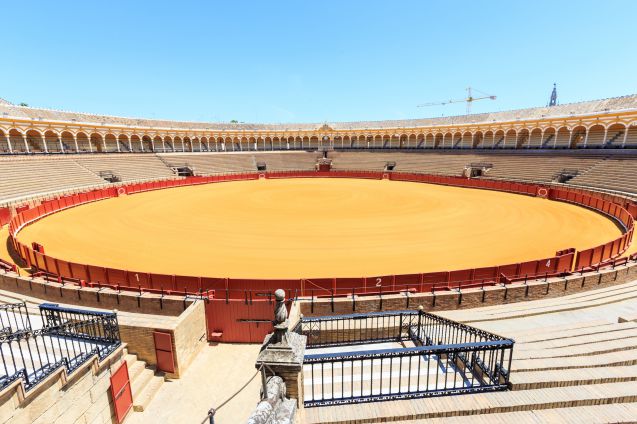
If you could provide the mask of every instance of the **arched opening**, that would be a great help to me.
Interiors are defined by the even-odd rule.
[[[472,148],[473,146],[473,136],[471,132],[464,132],[461,137],[460,146],[460,148],[465,149]]]
[[[552,146],[555,141],[556,135],[556,129],[552,127],[548,127],[550,128],[545,129],[541,145],[540,148],[545,149],[551,146]]]
[[[505,134],[504,130],[497,130],[494,134],[494,139],[493,137],[491,148],[494,149],[501,148],[503,144],[504,146],[505,140]]]
[[[149,135],[145,135],[143,136],[142,137],[142,147],[143,151],[152,152],[154,152],[153,143]]]
[[[628,148],[637,148],[637,122],[634,122],[629,126],[625,140],[623,143],[623,147]]]
[[[11,129],[9,132],[9,139],[12,146],[13,152],[18,153],[26,153],[28,152],[26,140],[20,131],[16,129]]]
[[[401,134],[399,137],[399,145],[400,149],[408,149],[409,147],[409,136],[405,134]]]
[[[89,145],[91,148],[93,152],[103,152],[106,150],[104,145],[104,141],[101,135],[97,133],[92,133],[89,138]]]
[[[2,130],[0,130],[0,154],[7,154],[12,153],[12,148],[10,147],[10,143],[7,134]]]
[[[162,152],[166,151],[164,149],[164,144],[162,139],[160,136],[156,136],[152,139],[153,151],[158,152],[158,151]]]
[[[405,143],[402,148],[412,149],[417,147],[417,138],[416,134],[405,135]]]
[[[27,143],[29,147],[30,153],[42,153],[46,151],[41,133],[37,131],[33,130],[29,130],[26,134]]]
[[[78,132],[75,137],[77,142],[78,150],[78,152],[83,153],[90,153],[91,151],[90,143],[88,134],[87,134],[83,132]]]
[[[118,136],[118,151],[121,152],[130,152],[131,150],[129,138],[126,135],[122,134]]]
[[[173,137],[167,136],[163,139],[164,144],[163,147],[164,147],[164,151],[169,152],[175,152],[174,142],[172,138]]]
[[[534,128],[530,133],[529,139],[528,148],[531,148],[536,149],[541,147],[542,143],[542,130],[539,128]]]
[[[318,137],[316,136],[311,136],[309,139],[309,144],[310,150],[314,150],[318,149],[319,141]]]
[[[173,147],[175,152],[182,152],[186,149],[184,149],[184,144],[182,138],[178,136],[177,136],[173,138],[173,143],[172,141]]]
[[[141,152],[143,151],[143,147],[141,139],[138,135],[132,135],[130,138],[130,143],[131,151],[136,152]]]
[[[401,148],[401,136],[397,134],[394,134],[390,136],[390,140],[389,147],[392,148]]]
[[[183,140],[183,151],[187,152],[191,152],[193,151],[193,147],[191,139],[188,137],[184,137]]]
[[[106,150],[108,152],[115,152],[119,151],[118,146],[119,144],[115,135],[111,134],[106,134],[104,140],[105,140]]]
[[[565,127],[560,127],[557,131],[557,133],[553,147],[557,149],[564,149],[570,147],[570,141],[571,133],[569,129]]]
[[[483,140],[484,136],[482,132],[478,131],[472,135],[471,146],[473,148],[482,148],[483,146]]]
[[[483,138],[480,148],[484,149],[491,148],[492,148],[493,144],[494,144],[495,134],[492,130],[488,130],[484,135]]]
[[[499,147],[504,148],[502,149],[511,148],[515,148],[517,144],[517,131],[513,129],[511,129],[507,131],[505,136],[504,141]]]
[[[586,135],[586,128],[583,126],[576,126],[571,133],[571,137],[569,145],[570,148],[580,148],[583,146]]]
[[[520,130],[517,136],[517,140],[516,147],[519,148],[528,148],[529,143],[530,139],[530,134],[528,129],[523,129],[521,130]]]
[[[414,146],[417,149],[424,149],[425,147],[425,135],[421,133],[415,135]]]
[[[55,132],[51,131],[45,131],[43,138],[43,142],[46,150],[51,153],[62,153],[63,149],[61,145],[59,136]]]
[[[236,143],[234,143],[232,138],[230,137],[225,137],[224,142],[225,147],[226,151],[234,151],[238,150],[238,146],[236,146]]]
[[[617,123],[612,125],[608,127],[608,131],[606,137],[606,142],[603,147],[616,147],[621,146],[626,130],[626,125]]]

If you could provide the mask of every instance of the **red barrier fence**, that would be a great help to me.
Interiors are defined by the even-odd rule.
[[[75,263],[51,257],[17,241],[16,237],[21,227],[63,209],[103,199],[174,187],[242,180],[257,180],[262,173],[244,173],[139,183],[90,191],[46,201],[34,208],[21,210],[8,223],[13,246],[30,267],[60,278],[65,281],[83,285],[168,294],[189,294],[206,295],[213,305],[227,305],[215,308],[216,312],[209,312],[208,319],[217,322],[216,326],[209,325],[209,331],[216,332],[225,307],[246,316],[245,320],[237,317],[237,326],[223,337],[223,341],[256,341],[270,330],[240,305],[262,304],[264,300],[270,300],[274,289],[282,288],[291,296],[341,296],[355,294],[385,294],[403,291],[423,292],[469,288],[534,278],[564,275],[576,270],[583,270],[606,264],[621,255],[631,243],[634,230],[634,220],[637,215],[637,205],[621,197],[579,189],[555,188],[534,184],[492,180],[477,180],[458,177],[393,172],[388,175],[391,180],[419,182],[473,188],[503,191],[577,204],[596,210],[613,218],[626,229],[621,237],[598,246],[578,252],[573,249],[566,249],[551,257],[519,263],[491,267],[404,275],[389,275],[354,278],[323,278],[279,280],[239,279],[154,274]],[[370,171],[283,171],[266,173],[266,178],[309,178],[322,177],[383,179],[383,173]],[[8,219],[8,212],[0,211],[0,219]],[[241,327],[247,335],[239,336]],[[268,306],[268,318],[271,312]]]
[[[621,197],[612,196],[607,200],[582,190],[552,189],[532,184],[487,180],[475,180],[458,177],[405,173],[390,173],[390,179],[400,181],[410,181],[507,191],[536,197],[543,188],[551,199],[579,204],[602,212],[618,220],[628,230],[621,237],[605,244],[576,253],[573,249],[560,252],[554,257],[496,267],[405,275],[390,275],[361,278],[344,278],[284,280],[229,279],[204,277],[165,275],[130,271],[73,263],[47,256],[19,243],[15,237],[21,226],[62,209],[115,196],[180,186],[229,181],[258,179],[258,172],[204,177],[190,177],[185,179],[137,183],[117,188],[107,188],[46,201],[35,208],[24,210],[11,220],[10,229],[14,246],[29,265],[40,270],[66,278],[81,280],[91,284],[157,292],[199,293],[211,291],[216,297],[243,298],[244,290],[268,292],[280,287],[295,292],[300,296],[311,295],[363,293],[412,288],[421,291],[430,291],[434,285],[438,288],[459,288],[481,284],[498,282],[503,275],[508,279],[533,278],[540,276],[565,274],[572,270],[574,260],[576,270],[595,266],[618,256],[629,246],[633,232],[633,217],[624,206],[634,206]],[[303,171],[284,171],[266,174],[267,178],[337,177],[382,179],[384,173],[369,171],[343,171],[325,172]]]
[[[9,223],[11,218],[11,210],[8,208],[0,208],[0,227],[1,227]]]

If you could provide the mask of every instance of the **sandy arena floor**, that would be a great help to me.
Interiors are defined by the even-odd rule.
[[[76,262],[147,272],[239,278],[287,278],[352,277],[436,271],[496,265],[552,256],[556,250],[572,247],[583,250],[618,237],[621,233],[614,223],[600,214],[569,204],[507,193],[415,183],[348,179],[287,179],[222,183],[162,190],[106,200],[57,213],[26,228],[19,235],[21,241],[42,243],[48,255]]]

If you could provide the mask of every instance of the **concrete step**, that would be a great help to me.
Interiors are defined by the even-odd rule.
[[[583,406],[572,408],[563,408],[491,414],[455,417],[437,418],[425,421],[429,424],[479,424],[486,423],[493,424],[526,423],[577,423],[600,424],[612,422],[617,423],[625,423],[634,422],[637,415],[637,403],[632,403],[622,404]],[[414,423],[417,421],[407,420],[405,421],[396,421],[392,424]]]
[[[489,393],[479,393],[470,395],[424,398],[417,401],[404,400],[318,407],[305,409],[305,419],[307,423],[342,424],[355,422],[360,424],[379,422],[379,417],[383,417],[385,421],[395,421],[421,419],[447,418],[451,417],[484,415],[483,420],[490,420],[486,414],[493,414],[592,406],[603,404],[629,404],[637,402],[637,385],[624,382],[592,385],[587,385]],[[576,422],[589,422],[585,419]]]
[[[513,375],[511,383],[512,389],[516,391],[521,390],[539,389],[544,388],[602,384],[606,383],[625,382],[632,382],[637,381],[637,366],[630,366],[605,367],[589,368],[579,368],[544,371],[538,371],[518,372]]]
[[[130,381],[132,382],[136,380],[146,368],[146,364],[144,362],[140,361],[136,361],[131,364],[129,364],[128,369]]]
[[[138,395],[142,393],[147,383],[153,378],[154,374],[154,370],[145,367],[145,368],[141,370],[135,378],[131,378],[131,386],[133,398],[133,402],[135,403]]]
[[[145,409],[154,397],[159,390],[159,389],[164,382],[164,375],[154,375],[148,382],[139,394],[138,396],[134,397],[133,407],[134,411],[141,412]]]

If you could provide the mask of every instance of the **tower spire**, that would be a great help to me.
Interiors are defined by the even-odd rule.
[[[556,83],[554,83],[554,87],[553,88],[548,106],[555,106],[557,103],[557,96]]]

